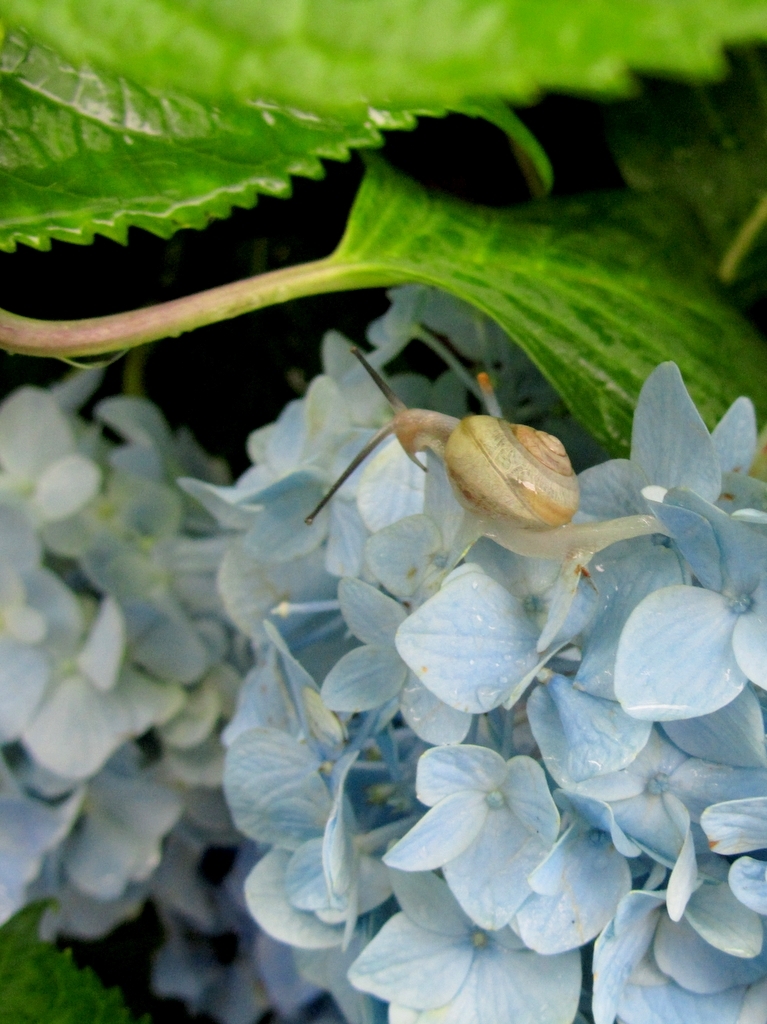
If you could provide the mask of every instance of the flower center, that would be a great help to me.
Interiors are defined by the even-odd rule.
[[[729,608],[734,614],[739,615],[749,612],[753,605],[753,597],[749,594],[736,594],[726,591],[724,591],[723,596]]]
[[[492,809],[499,809],[504,805],[505,801],[502,793],[498,790],[494,790],[486,794],[485,800],[486,804]]]
[[[658,772],[654,778],[650,779],[647,785],[647,791],[654,795],[659,795],[668,791],[669,789],[669,777],[666,773]]]
[[[487,946],[488,940],[487,935],[482,930],[475,930],[472,935],[472,943],[474,947],[479,949]]]

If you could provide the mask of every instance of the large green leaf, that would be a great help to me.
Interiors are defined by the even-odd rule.
[[[369,147],[381,144],[380,127],[413,127],[412,113],[365,110],[354,121],[305,114],[274,103],[205,105],[184,95],[145,90],[120,79],[68,64],[49,49],[32,43],[21,32],[8,35],[0,55],[0,249],[13,250],[17,242],[48,249],[51,238],[89,244],[95,232],[125,242],[128,227],[137,225],[167,238],[180,227],[204,227],[211,217],[226,217],[234,206],[252,206],[259,193],[289,196],[291,175],[322,178],[321,157],[348,160],[350,147]]]
[[[698,270],[702,240],[684,211],[655,197],[628,192],[592,193],[572,199],[549,199],[504,211],[476,207],[431,194],[375,159],[356,202],[346,234],[333,260],[388,272],[392,280],[420,281],[442,287],[477,306],[496,320],[532,358],[564,398],[574,415],[614,453],[627,450],[634,404],[643,381],[659,361],[676,360],[704,419],[712,426],[738,394],[751,394],[763,416],[767,415],[767,345]]]
[[[91,969],[80,970],[76,967],[68,951],[61,951],[37,939],[37,924],[41,911],[40,904],[23,909],[0,929],[0,1024],[114,1024],[136,1024],[135,1018],[128,1011],[118,989],[105,989]],[[145,1024],[149,1024],[149,1018],[143,1018]]]
[[[658,81],[648,82],[639,99],[606,107],[610,143],[626,180],[635,188],[663,190],[693,207],[711,243],[711,256],[723,281],[735,284],[738,297],[747,303],[767,289],[767,154],[767,52],[755,48],[732,54],[732,73],[725,82],[711,86],[687,86]]]
[[[513,100],[528,100],[541,88],[625,94],[630,84],[628,69],[710,77],[724,71],[720,50],[723,43],[767,39],[767,6],[763,0],[193,0],[0,0],[0,15],[28,29],[73,60],[88,60],[145,84],[209,96],[274,96],[317,108],[317,104],[340,105],[364,101],[376,104],[453,103],[472,96],[501,95]]]
[[[320,178],[324,172],[319,157],[346,161],[351,148],[380,146],[383,128],[413,128],[415,112],[359,106],[344,116],[319,115],[263,100],[250,104],[228,101],[214,106],[183,95],[144,89],[123,79],[68,64],[49,48],[31,43],[22,32],[10,32],[0,53],[0,249],[12,251],[18,242],[47,249],[52,238],[88,244],[96,232],[125,242],[129,226],[140,226],[166,238],[181,227],[204,227],[211,217],[227,217],[233,206],[252,207],[259,193],[289,196],[291,175]],[[535,194],[545,193],[551,186],[551,166],[537,141],[505,104],[498,100],[464,105],[464,113],[493,121],[508,134]],[[419,112],[441,117],[444,108]]]
[[[682,208],[628,190],[563,199],[548,199],[505,210],[477,207],[430,192],[376,159],[372,159],[339,249],[327,259],[272,272],[158,306],[86,321],[38,322],[0,311],[0,344],[12,351],[56,355],[99,354],[171,335],[302,295],[407,282],[434,284],[470,302],[494,318],[531,357],[552,382],[578,419],[614,453],[627,451],[633,408],[644,379],[661,360],[675,359],[704,418],[711,426],[739,393],[751,394],[763,416],[767,413],[767,345],[699,270],[702,239]]]

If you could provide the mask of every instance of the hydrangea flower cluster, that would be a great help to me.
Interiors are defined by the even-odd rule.
[[[87,397],[88,377],[45,392],[22,388],[0,406],[0,725],[3,740],[0,868],[5,914],[42,892],[58,896],[47,927],[78,935],[99,935],[153,896],[169,934],[155,968],[155,987],[228,1024],[251,1024],[270,1003],[289,1016],[324,989],[351,1024],[613,1024],[767,1024],[767,749],[767,485],[747,475],[758,445],[753,406],[740,398],[710,435],[671,363],[649,376],[636,409],[630,457],[583,469],[578,523],[654,515],[658,532],[607,546],[574,573],[558,559],[521,556],[471,532],[441,461],[428,453],[426,474],[390,438],[346,482],[309,527],[303,520],[358,451],[386,423],[391,411],[339,335],[331,331],[323,340],[323,374],[271,424],[247,438],[252,467],[233,484],[184,432],[173,434],[149,402],[122,397],[98,403],[91,424],[73,414]],[[472,372],[490,372],[504,417],[549,431],[563,439],[577,469],[600,459],[539,374],[491,322],[440,292],[411,286],[393,291],[391,309],[368,331],[371,364],[383,371],[414,338],[434,349],[449,369],[434,382],[410,373],[389,378],[406,404],[463,416],[486,399]],[[234,866],[221,885],[203,879],[198,867],[210,846],[231,848]],[[210,938],[237,935],[236,955],[223,966]]]

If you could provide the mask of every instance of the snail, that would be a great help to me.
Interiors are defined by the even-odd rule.
[[[606,521],[572,524],[579,502],[578,482],[563,443],[552,435],[526,425],[510,423],[491,415],[471,415],[461,419],[428,410],[408,409],[357,348],[350,349],[391,404],[395,417],[375,434],[345,470],[305,522],[310,523],[354,471],[381,442],[394,433],[409,458],[425,470],[416,453],[430,449],[443,460],[455,497],[471,518],[476,539],[486,535],[507,549],[518,554],[560,560],[582,569],[596,552],[618,541],[667,531],[653,515],[633,515]]]

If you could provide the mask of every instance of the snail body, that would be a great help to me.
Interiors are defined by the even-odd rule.
[[[596,552],[620,540],[667,531],[653,515],[635,515],[602,522],[577,524],[571,522],[579,503],[578,481],[562,442],[551,434],[488,415],[473,415],[460,419],[428,410],[408,409],[357,349],[351,349],[389,401],[395,413],[393,419],[374,435],[307,519],[309,524],[361,462],[387,437],[394,434],[409,457],[425,470],[416,455],[429,448],[443,460],[455,497],[470,516],[475,537],[488,536],[513,553],[585,564]]]

